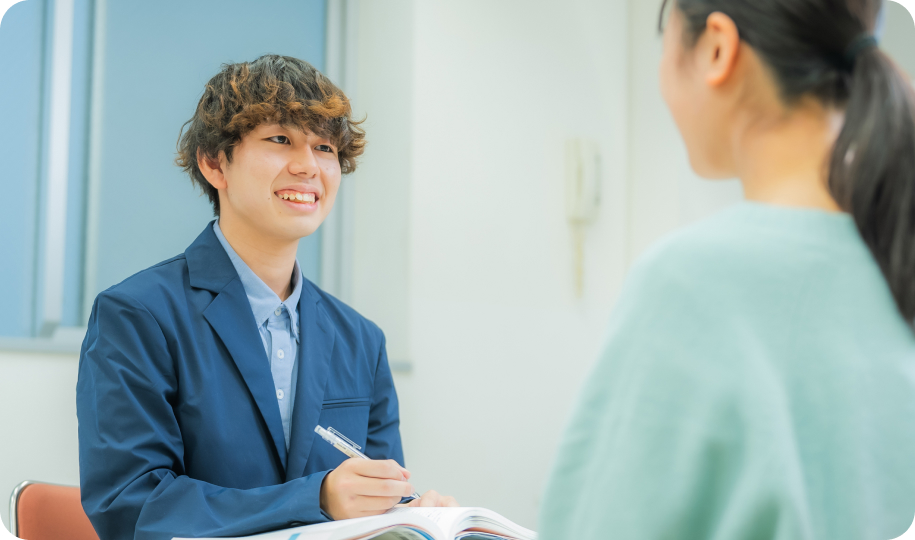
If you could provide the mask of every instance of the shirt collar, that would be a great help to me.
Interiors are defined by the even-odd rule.
[[[218,218],[214,222],[213,229],[219,241],[227,253],[243,285],[256,322],[260,326],[264,324],[280,305],[284,305],[289,315],[294,336],[298,341],[298,319],[297,306],[302,290],[302,284],[303,280],[298,262],[296,260],[293,272],[293,291],[286,300],[281,302],[279,298],[273,290],[263,282],[238,255],[226,239],[221,231]]]

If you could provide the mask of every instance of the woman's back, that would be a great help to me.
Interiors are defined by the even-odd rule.
[[[900,315],[883,275],[848,214],[743,203],[666,239],[642,259],[633,270],[611,322],[607,346],[587,382],[562,446],[546,495],[541,527],[542,538],[831,538],[894,538],[906,530],[915,512],[915,337]]]

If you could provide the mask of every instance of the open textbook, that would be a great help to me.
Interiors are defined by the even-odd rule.
[[[536,540],[536,533],[520,526],[492,511],[482,508],[416,508],[398,507],[378,516],[359,518],[292,528],[246,537],[245,540],[454,540]],[[228,540],[224,539],[196,539],[201,540]],[[189,540],[177,538],[172,540]]]

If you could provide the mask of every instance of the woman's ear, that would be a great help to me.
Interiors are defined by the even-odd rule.
[[[198,148],[197,153],[197,160],[198,168],[209,183],[218,190],[227,188],[227,183],[219,161],[215,161],[208,157]]]
[[[734,72],[740,50],[741,41],[738,28],[730,17],[720,12],[716,12],[709,15],[706,25],[706,30],[702,39],[702,53],[706,56],[703,60],[707,62],[706,69],[706,81],[709,86],[718,87],[726,83]]]

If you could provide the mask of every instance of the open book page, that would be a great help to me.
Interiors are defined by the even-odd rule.
[[[367,540],[371,539],[384,540],[452,540],[453,536],[446,536],[440,528],[433,521],[422,515],[398,515],[384,514],[377,516],[365,517],[297,527],[244,537],[244,540]],[[224,538],[196,539],[197,540],[231,540]],[[172,540],[192,540],[177,537]]]
[[[243,540],[455,540],[492,540],[496,538],[507,538],[515,540],[536,540],[536,533],[520,526],[492,511],[482,508],[411,508],[399,507],[381,515],[291,528],[247,537]],[[200,540],[231,540],[223,539],[195,539]],[[172,540],[188,540],[180,537]]]
[[[535,532],[520,526],[497,513],[487,509],[474,507],[464,508],[413,508],[397,507],[389,511],[385,515],[419,516],[427,518],[438,526],[448,540],[461,536],[464,531],[473,531],[493,534],[519,540],[536,540]]]

